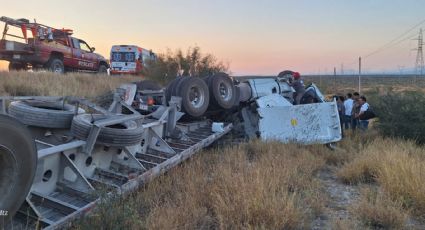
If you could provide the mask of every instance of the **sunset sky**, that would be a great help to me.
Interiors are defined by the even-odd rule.
[[[377,49],[402,34],[410,28],[425,19],[425,1],[421,0],[267,0],[234,0],[230,1],[222,0],[125,0],[119,1],[81,0],[63,1],[57,0],[29,1],[9,1],[3,0],[0,4],[0,15],[16,18],[36,19],[41,23],[60,28],[64,27],[74,29],[75,36],[85,40],[101,54],[108,58],[110,46],[118,44],[135,44],[159,53],[164,52],[169,48],[173,50],[198,45],[205,52],[211,53],[221,60],[229,63],[231,72],[236,75],[256,74],[273,75],[284,69],[292,69],[305,73],[332,72],[334,66],[339,70],[342,63],[346,72],[356,68],[355,60]],[[409,39],[364,60],[364,66],[367,71],[390,71],[413,66],[417,54],[412,49],[416,48],[416,41]],[[412,36],[419,33],[419,27],[408,34]]]

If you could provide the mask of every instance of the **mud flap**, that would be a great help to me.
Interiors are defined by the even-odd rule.
[[[324,144],[334,142],[341,140],[341,127],[336,102],[326,102],[292,106],[269,106],[256,108],[259,115],[259,125],[258,127],[261,139],[266,140],[275,140],[287,143],[289,142],[303,144]]]

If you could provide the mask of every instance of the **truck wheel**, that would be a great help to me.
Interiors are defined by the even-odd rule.
[[[171,95],[174,96],[180,96],[180,94],[182,83],[188,79],[190,78],[188,77],[179,77],[178,80],[177,80],[172,88]]]
[[[203,115],[207,109],[209,105],[209,92],[207,84],[201,79],[197,77],[186,77],[181,83],[179,90],[179,95],[182,99],[182,112],[184,112],[188,115],[194,117],[199,117]]]
[[[111,146],[117,146],[121,147],[134,145],[140,143],[143,137],[143,127],[139,125],[134,121],[129,121],[114,125],[113,125],[102,128],[96,141],[96,143]],[[74,117],[72,124],[71,129],[72,134],[79,139],[86,140],[88,137],[91,129],[93,125],[92,123],[96,121],[108,118],[108,115],[94,114],[82,114]]]
[[[27,125],[39,127],[52,128],[69,128],[71,125],[75,110],[74,106],[68,104],[64,104],[60,102],[49,102],[30,100],[25,101],[16,101],[12,102],[9,106],[9,114],[17,119],[21,122]],[[82,113],[85,111],[81,108],[78,113]]]
[[[285,70],[281,72],[276,76],[279,78],[285,78],[283,77],[290,75],[291,77],[294,72],[290,70]]]
[[[7,211],[7,217],[12,218],[23,202],[28,194],[31,187],[36,169],[37,161],[37,154],[34,140],[25,126],[24,126],[15,119],[4,115],[0,115],[0,197],[0,210]]]
[[[10,62],[8,67],[9,71],[19,71],[26,70],[24,63]]]
[[[176,77],[175,79],[168,83],[167,88],[166,86],[165,96],[166,94],[166,99],[167,105],[170,100],[172,96],[177,96],[176,94],[172,94],[175,92],[173,92],[175,88],[177,83],[183,78],[181,77]]]
[[[61,73],[61,74],[65,72],[64,65],[62,60],[58,58],[53,58],[49,61],[48,65],[48,69],[52,72],[57,73]]]
[[[107,74],[107,71],[108,67],[106,65],[102,64],[99,66],[98,73],[101,74]]]
[[[211,99],[211,103],[216,106],[220,107],[224,109],[229,109],[234,106],[236,96],[235,89],[235,87],[232,80],[227,74],[223,73],[218,73],[208,78],[207,79]]]

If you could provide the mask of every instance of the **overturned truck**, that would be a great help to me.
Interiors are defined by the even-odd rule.
[[[312,97],[309,104],[292,105],[293,91],[290,82],[290,75],[275,78],[233,79],[224,74],[217,74],[204,79],[191,77],[177,78],[164,89],[133,84],[126,84],[117,89],[109,106],[100,106],[84,99],[71,97],[2,97],[0,101],[1,110],[0,121],[0,226],[9,229],[24,229],[28,228],[51,229],[69,226],[71,221],[89,212],[98,202],[103,202],[113,193],[125,195],[151,180],[231,132],[236,132],[246,138],[257,138],[307,144],[317,143],[328,144],[342,139],[336,101],[326,102],[317,87],[311,85],[306,88],[306,97]]]

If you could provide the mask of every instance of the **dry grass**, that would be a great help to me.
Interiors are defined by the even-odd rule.
[[[118,76],[120,77],[114,77],[103,75],[86,74],[76,73],[68,73],[64,75],[60,75],[47,72],[38,72],[34,73],[22,72],[0,72],[0,95],[21,96],[66,96],[95,97],[111,91],[123,83],[139,80],[141,78]]]
[[[360,200],[351,207],[350,208],[351,213],[364,225],[373,229],[403,229],[408,217],[407,213],[403,210],[402,205],[400,202],[392,200],[383,193],[376,190],[372,188],[364,188],[361,194]]]
[[[171,175],[169,179],[156,181],[151,184],[147,193],[147,198],[152,201],[151,205],[153,208],[147,218],[148,229],[194,228],[245,229],[255,229],[259,228],[270,229],[283,229],[308,228],[309,219],[315,212],[319,212],[322,205],[319,192],[319,184],[313,177],[314,173],[324,164],[323,160],[306,151],[300,151],[293,145],[282,147],[284,145],[277,143],[268,143],[254,142],[249,144],[226,149],[222,151],[216,151],[203,158],[199,158],[186,166],[190,167]],[[160,194],[164,192],[164,186],[167,194],[171,195],[165,200],[158,199]]]
[[[425,217],[425,149],[418,146],[412,142],[406,141],[386,139],[377,139],[370,144],[350,162],[343,166],[338,173],[339,178],[348,183],[375,182],[381,187],[383,192],[390,197],[393,201],[401,203],[405,209],[411,209],[414,215]]]
[[[362,88],[362,93],[368,94],[369,92],[376,91],[384,91],[386,92],[390,90],[394,92],[411,91],[425,92],[425,77],[403,76],[391,76],[381,75],[379,76],[362,76],[361,80]],[[349,92],[358,91],[358,76],[306,76],[305,78],[306,82],[314,82],[320,88],[323,93],[332,95],[336,94],[340,95],[344,95]]]
[[[131,204],[140,207],[139,212],[147,229],[309,229],[312,218],[321,211],[325,197],[321,192],[319,181],[313,177],[315,172],[325,164],[324,160],[304,148],[294,145],[285,145],[278,143],[253,142],[248,144],[221,149],[211,150],[200,155],[189,162],[173,170],[169,174],[154,181],[138,194],[131,198]],[[88,227],[105,228],[104,217],[94,217],[85,221]],[[141,228],[135,220],[128,228]],[[115,221],[119,229],[123,221]]]

